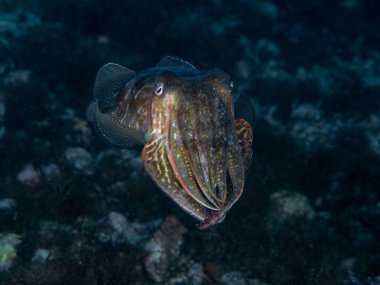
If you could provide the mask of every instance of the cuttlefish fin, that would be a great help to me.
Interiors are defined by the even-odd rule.
[[[124,147],[128,147],[144,143],[144,135],[137,129],[129,127],[127,124],[123,124],[113,113],[104,113],[100,112],[98,104],[98,100],[93,100],[95,101],[91,102],[87,110],[87,119],[94,124],[95,130],[102,139],[107,143],[117,146]]]
[[[184,210],[197,219],[201,221],[205,220],[209,214],[207,210],[198,203],[183,189],[174,172],[170,163],[168,153],[163,141],[153,136],[145,145],[142,152],[142,160],[145,168],[148,173],[153,179],[162,191]]]
[[[125,85],[135,74],[135,72],[127,68],[117,64],[113,63],[108,63],[101,67],[97,74],[93,90],[94,96],[98,101],[98,107],[101,112],[105,112],[111,109],[116,103],[116,99],[119,94],[123,89]]]
[[[165,56],[158,62],[157,67],[173,66],[178,67],[184,67],[198,70],[197,69],[196,67],[187,61],[178,57],[174,56]]]
[[[235,122],[236,131],[238,142],[241,148],[241,156],[243,160],[243,163],[245,171],[249,168],[251,161],[253,152],[252,147],[253,134],[252,129],[249,123],[243,119],[237,119]]]

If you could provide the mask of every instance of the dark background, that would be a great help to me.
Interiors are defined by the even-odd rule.
[[[379,248],[380,96],[380,22],[378,1],[351,0],[329,1],[222,1],[97,1],[93,0],[23,1],[0,0],[0,102],[5,109],[0,114],[0,125],[5,131],[0,138],[0,199],[12,199],[16,206],[0,210],[0,235],[15,233],[21,236],[16,257],[8,270],[0,270],[0,282],[7,284],[100,284],[101,280],[118,284],[149,284],[153,282],[143,269],[145,254],[141,247],[125,243],[101,242],[97,234],[98,221],[112,211],[123,213],[129,220],[144,223],[173,214],[187,229],[179,257],[170,262],[180,264],[179,259],[202,264],[205,275],[204,284],[239,284],[222,278],[225,273],[238,271],[242,284],[380,284]],[[237,93],[247,95],[255,106],[254,159],[246,179],[245,192],[222,224],[203,232],[194,226],[195,222],[164,196],[145,173],[138,161],[140,148],[129,150],[130,157],[119,163],[121,150],[114,150],[100,141],[85,120],[85,110],[92,97],[92,87],[97,70],[106,62],[115,62],[137,71],[153,66],[164,55],[175,55],[187,59],[201,69],[220,68],[232,76]],[[69,147],[79,147],[86,150],[97,162],[79,169],[72,166],[65,155]],[[32,164],[39,174],[39,181],[33,186],[16,178],[26,164]],[[41,266],[32,259],[37,248],[48,248],[56,257]],[[58,167],[60,173],[54,182],[44,180],[41,168],[52,163]],[[167,282],[182,270],[172,265],[165,276]],[[126,187],[116,190],[104,190],[119,181]],[[41,225],[50,221],[50,229]],[[127,257],[115,257],[122,251]]]

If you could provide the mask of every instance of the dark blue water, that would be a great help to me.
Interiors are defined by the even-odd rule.
[[[373,0],[305,1],[244,0],[236,1],[127,1],[63,0],[57,1],[25,0],[21,1],[0,0],[0,284],[319,284],[380,284],[380,179],[380,32],[379,3]],[[203,71],[217,67],[232,76],[236,95],[245,94],[255,107],[255,126],[253,134],[253,161],[247,173],[243,195],[228,213],[223,223],[205,230],[197,229],[195,220],[164,195],[144,170],[140,155],[142,145],[126,149],[113,147],[102,142],[86,118],[86,108],[93,97],[92,90],[98,68],[108,62],[115,62],[137,71],[153,66],[165,55],[175,55],[186,59]]]

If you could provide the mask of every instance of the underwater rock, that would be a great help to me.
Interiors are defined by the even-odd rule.
[[[17,256],[16,246],[21,242],[20,236],[14,233],[6,233],[8,234],[0,235],[0,272],[6,270],[7,270],[11,267],[14,260]]]
[[[280,190],[280,191],[273,193],[270,197],[272,204],[275,208],[276,214],[275,212],[276,218],[284,221],[296,217],[303,217],[309,220],[313,219],[315,215],[314,211],[310,205],[308,198],[300,193],[296,192],[292,192],[287,190]]]
[[[339,58],[335,59],[337,67],[341,72],[345,72],[348,74],[354,74],[360,78],[363,86],[369,89],[379,90],[380,86],[380,66],[379,68],[380,60],[380,54],[377,50],[376,52],[372,52],[371,56],[357,56],[352,59],[346,60]],[[370,100],[367,101],[370,102]]]
[[[203,267],[200,263],[196,263],[191,265],[191,266],[186,273],[186,271],[182,272],[176,270],[175,277],[170,278],[167,282],[167,284],[173,285],[188,284],[194,285],[209,284],[212,282],[211,281],[207,275],[203,272]],[[187,266],[187,264],[193,262],[185,258],[175,264],[179,265],[182,263],[186,263]]]
[[[320,109],[314,105],[307,103],[297,105],[293,105],[290,122],[290,133],[297,144],[307,150],[319,148],[324,148],[332,146],[338,131],[342,124],[337,121],[328,121],[323,119]]]
[[[350,271],[348,275],[348,278],[342,283],[345,285],[376,285],[380,284],[380,275],[376,276],[369,276],[371,277],[362,276],[359,274],[353,271]]]
[[[93,163],[93,159],[90,153],[86,150],[80,147],[70,147],[65,150],[65,155],[66,159],[72,168],[78,170],[89,170],[89,166]]]
[[[16,201],[13,199],[9,198],[5,198],[5,199],[0,200],[0,211],[9,211],[16,207]]]
[[[151,235],[153,231],[157,229],[161,223],[160,219],[150,221],[146,223],[142,223],[132,222],[127,219],[123,214],[116,212],[110,212],[106,217],[97,222],[90,219],[81,219],[77,221],[79,221],[88,228],[96,228],[96,235],[99,241],[103,243],[110,243],[115,246],[122,244],[127,244],[139,247],[139,248],[143,249],[147,240],[148,240]]]
[[[169,284],[176,285],[183,284],[200,285],[213,284],[209,276],[204,273],[202,264],[198,263],[194,263],[194,262],[189,255],[181,255],[170,265],[167,278],[164,280],[165,284]]]
[[[187,229],[182,225],[179,222],[174,216],[168,216],[162,223],[159,229],[155,232],[150,240],[145,244],[145,249],[148,253],[148,255],[144,262],[145,268],[149,276],[156,282],[163,282],[168,275],[168,270],[170,266],[180,254],[180,248],[183,242],[183,234],[187,232]]]
[[[240,272],[234,271],[230,271],[232,272],[228,272],[223,275],[222,276],[220,280],[224,285],[268,285],[257,279],[251,279],[245,278],[243,274]]]
[[[24,84],[26,83],[30,80],[31,72],[32,74],[31,70],[12,70],[14,71],[10,71],[4,79],[3,81],[5,85],[13,85]]]
[[[143,169],[141,157],[136,151],[129,149],[107,149],[97,155],[95,163],[96,167],[102,167],[104,173],[106,174],[108,167],[114,169],[116,164],[117,168],[124,169],[124,174],[128,174],[131,178],[136,178],[140,177],[140,175]]]
[[[167,283],[169,285],[179,285],[192,284],[191,282],[190,284],[188,278],[184,275],[179,275],[181,276],[177,276],[169,279]]]
[[[195,285],[202,285],[205,280],[209,280],[208,276],[204,273],[202,264],[198,263],[194,263],[196,264],[193,264],[187,273],[188,280],[190,280],[190,284]]]
[[[41,179],[40,172],[39,170],[35,168],[33,164],[29,163],[23,167],[23,168],[17,175],[17,180],[23,184],[30,187],[34,187],[38,185],[39,184]]]
[[[111,212],[108,216],[108,222],[111,227],[117,232],[123,234],[129,231],[130,227],[130,223],[129,222],[124,215],[115,212]]]
[[[16,201],[13,199],[9,198],[5,198],[0,200],[0,220],[3,220],[3,218],[9,219],[13,221],[17,218],[17,212],[15,209],[17,205]]]
[[[43,263],[44,263],[51,259],[51,254],[49,250],[48,249],[40,248],[36,250],[34,255],[32,259],[32,262]]]
[[[223,274],[220,280],[224,285],[248,285],[248,284],[242,273],[234,271],[233,271],[231,272],[230,272]]]
[[[13,36],[19,36],[28,29],[36,26],[41,25],[41,19],[37,15],[30,12],[24,11],[18,11],[14,13],[1,12],[0,15],[2,20],[1,25],[1,34],[10,34]]]
[[[315,213],[309,202],[308,198],[300,193],[286,190],[281,190],[270,195],[271,204],[270,217],[268,223],[269,229],[275,229],[283,223],[286,222],[291,222],[295,219],[304,219],[308,221],[312,220],[315,216]]]
[[[143,241],[147,239],[152,230],[157,228],[161,220],[155,220],[151,222],[144,224],[134,223],[130,223],[125,216],[119,213],[115,212],[109,213],[107,221],[108,223],[117,234],[111,239],[116,240],[125,240],[129,244],[134,245],[138,245]]]
[[[58,177],[60,176],[60,171],[59,167],[55,164],[53,163],[49,163],[49,164],[41,166],[41,171],[44,176],[45,177],[47,181],[51,182],[52,181]]]

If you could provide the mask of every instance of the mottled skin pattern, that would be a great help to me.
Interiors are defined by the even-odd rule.
[[[138,141],[145,144],[142,153],[144,167],[162,191],[187,212],[200,221],[199,227],[204,228],[223,221],[226,213],[240,196],[243,190],[245,173],[250,163],[252,154],[252,131],[250,125],[243,119],[234,120],[234,115],[231,78],[219,69],[213,69],[206,72],[200,71],[186,62],[179,59],[170,57],[161,61],[158,66],[133,75],[127,80],[123,89],[109,100],[108,104],[99,104],[95,101],[89,106],[89,119],[95,123],[100,134],[107,140],[120,145],[128,146]],[[113,124],[118,125],[113,129]],[[99,102],[103,99],[98,97]]]

